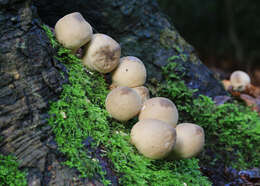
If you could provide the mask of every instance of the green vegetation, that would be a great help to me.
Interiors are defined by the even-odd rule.
[[[173,57],[172,56],[171,61],[163,70],[166,81],[152,90],[154,95],[168,97],[175,103],[180,113],[180,122],[193,122],[203,127],[206,134],[206,146],[207,152],[213,152],[215,157],[209,156],[206,152],[200,157],[203,163],[207,164],[211,163],[212,164],[217,161],[221,161],[227,165],[238,169],[245,168],[251,168],[260,165],[260,118],[257,113],[252,111],[247,107],[241,103],[235,101],[217,106],[215,104],[211,98],[202,95],[197,98],[193,98],[193,93],[197,90],[189,90],[181,79],[185,75],[181,73],[181,66],[173,61],[179,58]]]
[[[101,178],[105,185],[109,185],[109,180],[106,179],[106,174],[99,164],[99,162],[94,153],[90,153],[84,146],[82,142],[89,137],[93,138],[91,145],[93,149],[98,148],[102,148],[102,156],[107,157],[111,162],[111,167],[118,177],[121,185],[172,185],[177,186],[185,183],[195,185],[193,186],[211,185],[207,178],[201,175],[198,164],[198,160],[194,158],[180,161],[169,161],[163,160],[157,161],[146,158],[138,153],[134,147],[129,142],[130,127],[136,122],[133,120],[127,123],[119,123],[111,118],[105,109],[104,105],[106,96],[108,92],[108,88],[103,75],[101,74],[89,72],[85,69],[77,58],[69,53],[69,50],[63,48],[57,43],[48,27],[43,26],[47,35],[50,39],[52,46],[58,48],[57,59],[65,64],[69,72],[69,84],[63,86],[63,91],[60,97],[60,100],[51,104],[49,124],[52,126],[60,151],[64,153],[67,157],[67,161],[65,162],[68,166],[77,168],[83,177],[96,178]]]
[[[13,156],[10,155],[6,156],[0,154],[0,186],[25,186],[27,185],[26,180],[26,174],[18,169],[18,164],[16,160]]]

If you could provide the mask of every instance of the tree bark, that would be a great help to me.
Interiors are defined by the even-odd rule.
[[[0,1],[0,99],[0,153],[7,155],[12,154],[17,157],[21,168],[28,170],[28,185],[63,185],[75,182],[72,178],[77,176],[77,172],[64,166],[60,163],[62,156],[56,154],[57,148],[53,140],[50,127],[47,122],[48,102],[57,100],[62,88],[62,83],[67,82],[66,71],[64,66],[53,59],[54,53],[51,48],[45,33],[37,23],[40,23],[35,12],[35,8],[32,7],[30,1],[15,0]],[[62,77],[59,71],[65,72],[65,78]],[[51,165],[52,171],[47,170]]]
[[[29,171],[28,181],[29,185],[63,185],[68,183],[75,184],[73,177],[77,177],[77,172],[60,164],[62,157],[57,150],[50,128],[47,123],[48,115],[48,102],[57,100],[62,90],[62,84],[68,81],[66,70],[64,66],[53,58],[54,54],[47,37],[40,26],[43,22],[53,27],[57,20],[66,14],[76,11],[80,11],[92,25],[95,31],[110,35],[120,43],[122,48],[122,55],[134,55],[143,60],[147,68],[149,78],[155,77],[161,82],[162,76],[160,67],[168,63],[167,59],[174,55],[180,55],[187,56],[178,61],[185,67],[185,81],[189,87],[199,89],[199,93],[211,96],[222,95],[226,94],[219,82],[215,79],[213,74],[200,62],[193,49],[179,34],[160,11],[155,0],[115,0],[93,1],[79,0],[75,1],[69,0],[44,0],[40,1],[20,0],[0,0],[0,126],[0,154],[14,154],[20,162],[20,167],[25,168]],[[89,181],[77,179],[78,183],[86,185]],[[65,79],[59,72],[65,73]],[[50,173],[49,169],[50,165],[53,169]]]

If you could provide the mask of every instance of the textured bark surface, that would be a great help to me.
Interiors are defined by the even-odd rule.
[[[58,96],[62,89],[61,85],[68,80],[67,78],[63,79],[59,72],[61,70],[65,72],[65,67],[61,64],[53,59],[53,52],[44,31],[39,27],[37,18],[33,9],[28,1],[0,1],[0,83],[0,153],[7,155],[11,154],[15,155],[20,163],[20,167],[28,169],[28,185],[63,185],[75,181],[74,177],[78,176],[75,170],[70,170],[61,165],[58,160],[59,156],[57,156],[53,153],[58,148],[50,148],[51,136],[51,129],[47,122],[48,101],[57,100]],[[49,164],[52,166],[50,170]]]
[[[110,35],[121,43],[123,55],[134,55],[143,60],[148,70],[149,78],[155,77],[161,81],[161,74],[160,67],[166,64],[169,56],[176,55],[184,56],[179,61],[185,68],[186,74],[185,79],[188,86],[192,88],[199,88],[199,92],[211,96],[224,95],[225,91],[213,75],[200,61],[196,56],[192,47],[184,41],[174,28],[160,12],[154,0],[131,1],[123,0],[114,1],[110,0],[101,1],[71,0],[50,0],[34,1],[33,6],[30,0],[0,0],[0,126],[0,154],[14,154],[18,159],[22,168],[26,168],[29,172],[28,179],[29,185],[84,185],[93,184],[85,180],[78,179],[77,171],[66,168],[60,163],[62,158],[57,149],[47,122],[48,102],[57,100],[62,88],[62,84],[67,82],[66,68],[53,58],[54,52],[51,48],[47,38],[40,26],[42,20],[52,27],[58,19],[68,13],[75,11],[81,12],[88,21],[92,24],[96,31]],[[65,72],[65,78],[61,76],[60,71]],[[38,17],[35,5],[38,9],[40,17]]]

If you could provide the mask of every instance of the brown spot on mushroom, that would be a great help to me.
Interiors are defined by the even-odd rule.
[[[162,107],[166,107],[166,108],[170,107],[174,107],[173,106],[169,101],[164,99],[160,99],[159,102]]]
[[[120,47],[118,47],[112,50],[111,49],[109,46],[103,46],[105,47],[101,47],[101,49],[95,53],[94,52],[93,57],[98,56],[103,56],[101,57],[105,59],[102,59],[109,62],[111,62],[118,59],[118,58],[117,54],[120,49]]]
[[[130,93],[131,91],[132,90],[126,87],[123,87],[120,91],[120,95],[126,95]]]

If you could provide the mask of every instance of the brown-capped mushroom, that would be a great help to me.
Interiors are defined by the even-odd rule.
[[[138,87],[134,87],[133,89],[140,95],[142,102],[143,103],[150,98],[150,96],[148,88],[147,88],[144,86],[140,86]]]
[[[138,114],[140,110],[142,105],[141,98],[134,90],[128,87],[120,87],[113,89],[108,95],[105,104],[106,105],[106,109],[112,116],[114,118],[120,121],[126,121],[132,118]]]
[[[134,125],[131,131],[131,142],[137,149],[143,155],[152,159],[161,159],[167,156],[172,150],[175,144],[176,138],[176,132],[175,128],[168,124],[162,121],[154,119],[146,119],[138,122]]]
[[[136,57],[130,56],[126,56],[128,57],[124,57],[120,58],[120,62],[118,66],[115,70],[112,75],[112,83],[117,86],[121,86],[134,87],[141,86],[145,83],[146,79],[146,69],[142,61]]]
[[[183,124],[178,124],[176,128],[177,137],[175,146],[174,146],[173,150],[169,156],[169,158],[173,159],[188,158],[193,157],[202,151],[205,141],[204,131],[203,128],[195,124],[189,123],[181,123]]]
[[[58,41],[59,42],[66,48],[70,49],[74,52],[79,48],[84,45],[89,41],[90,41],[93,34],[92,28],[90,24],[86,21],[80,13],[76,12],[75,12],[65,16],[58,20],[55,26],[55,35]]]
[[[231,74],[230,79],[231,84],[233,88],[233,90],[238,91],[244,91],[248,85],[250,85],[251,80],[250,79],[249,75],[245,72],[241,71],[237,70],[239,71],[235,71]]]
[[[85,55],[84,55],[82,60],[84,65],[93,70],[97,71],[101,73],[108,73],[112,71],[116,68],[119,63],[119,61],[121,53],[121,49],[119,44],[113,39],[109,36],[104,34],[97,33],[99,34],[94,34],[90,42],[86,47]]]
[[[139,120],[148,119],[156,119],[161,120],[175,127],[178,121],[178,111],[174,103],[170,100],[166,98],[162,97],[154,97],[156,98],[152,98],[145,101],[140,112],[139,116]]]

